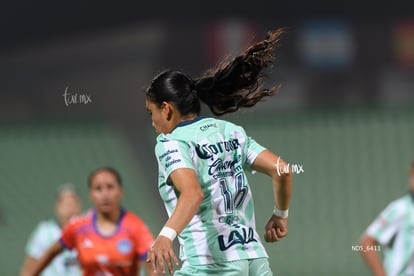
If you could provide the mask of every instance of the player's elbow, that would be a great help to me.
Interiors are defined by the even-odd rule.
[[[189,204],[198,206],[201,205],[201,204],[205,197],[201,187],[198,187],[196,186],[192,188],[188,188],[182,191],[180,197],[182,197],[184,201],[188,203]]]
[[[197,190],[194,194],[194,198],[197,204],[200,205],[201,205],[202,201],[204,200],[205,196],[202,190],[201,189]]]
[[[198,208],[201,206],[203,199],[204,201],[205,196],[201,188],[202,187],[195,189],[194,189],[191,194],[192,200],[194,205]]]
[[[274,183],[289,184],[293,183],[292,182],[292,172],[289,170],[283,171],[283,173],[279,172],[281,171],[274,170],[270,175]]]
[[[287,163],[283,160],[279,158],[278,158],[273,168],[271,168],[270,173],[271,173],[272,177],[285,178],[290,178],[292,175],[292,168],[289,163]]]

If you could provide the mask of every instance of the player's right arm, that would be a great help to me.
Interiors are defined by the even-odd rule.
[[[62,231],[61,238],[52,244],[46,251],[30,269],[21,276],[33,276],[37,275],[45,269],[54,258],[57,255],[62,252],[65,248],[70,249],[74,248],[75,242],[75,231],[77,224],[80,220],[68,224]]]
[[[38,262],[38,259],[36,259],[31,256],[26,256],[23,264],[22,269],[20,273],[21,276],[28,275],[29,272],[32,271]]]
[[[55,241],[49,248],[42,256],[40,259],[33,263],[24,270],[22,271],[21,276],[37,276],[43,269],[47,267],[47,266],[54,258],[56,256],[64,250],[64,248],[59,241]]]
[[[39,223],[35,230],[32,233],[26,246],[26,256],[19,275],[25,275],[28,271],[32,271],[34,266],[38,261],[38,260],[47,249],[50,245],[45,238],[44,232],[49,231],[46,227],[46,223],[41,222],[43,223]]]
[[[400,201],[394,201],[387,206],[369,226],[360,240],[360,244],[362,248],[361,252],[362,256],[373,274],[376,276],[386,276],[385,268],[377,251],[369,248],[375,248],[379,245],[388,245],[396,234],[399,228],[402,224],[404,220],[404,206],[400,204]]]
[[[374,276],[386,276],[386,274],[383,266],[380,257],[376,251],[372,250],[362,250],[361,253],[365,261],[371,270]],[[367,234],[365,234],[362,238],[360,242],[360,246],[361,245],[363,249],[370,248],[371,248],[378,245],[378,242],[374,238]]]

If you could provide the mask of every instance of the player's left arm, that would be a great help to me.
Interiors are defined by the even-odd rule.
[[[179,195],[176,206],[171,216],[164,226],[174,230],[178,235],[191,220],[198,211],[201,204],[204,198],[204,194],[202,190],[195,171],[190,168],[180,168],[173,171],[170,175],[170,179],[179,193]],[[178,266],[178,260],[173,251],[172,240],[163,235],[159,235],[155,241],[154,245],[150,249],[148,261],[152,264],[153,271],[165,273],[164,262],[166,262],[170,273],[173,273],[171,259]]]
[[[292,175],[290,170],[286,171],[281,169],[287,167],[285,162],[279,157],[267,149],[259,153],[251,166],[251,170],[256,170],[271,177],[273,185],[275,206],[277,209],[286,211],[289,207],[292,188]],[[264,237],[266,242],[275,242],[288,235],[287,221],[287,217],[281,217],[273,214],[266,225]],[[284,173],[278,173],[282,171]]]

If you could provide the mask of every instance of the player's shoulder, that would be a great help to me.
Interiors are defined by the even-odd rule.
[[[205,136],[208,136],[215,133],[215,132],[219,132],[223,134],[232,133],[236,132],[245,134],[244,128],[241,126],[237,124],[227,120],[225,120],[214,118],[205,118],[204,120],[200,121],[197,127],[196,131],[200,131],[200,132],[205,134]]]
[[[129,226],[140,226],[144,224],[144,222],[139,216],[132,212],[127,210],[125,210],[123,219],[125,224]]]
[[[57,222],[53,219],[48,219],[50,220],[43,220],[37,223],[36,227],[34,228],[33,233],[48,233],[54,230],[56,230],[60,231],[60,228]]]
[[[172,147],[177,147],[177,144],[187,144],[191,141],[208,137],[212,135],[216,132],[225,133],[234,133],[234,132],[245,134],[244,128],[230,121],[208,117],[204,118],[198,120],[194,123],[190,124],[185,127],[181,127],[171,133],[167,134],[159,134],[157,137],[157,143],[155,147],[155,152],[163,152],[167,150]]]
[[[411,209],[412,199],[411,195],[406,195],[401,197],[400,197],[392,201],[387,205],[385,209],[389,212],[392,212],[398,216],[399,215],[403,215],[407,212],[410,207]]]
[[[164,156],[178,152],[178,141],[175,139],[166,135],[162,134],[160,134],[157,138],[157,142],[155,148],[155,153],[158,159],[161,160]]]
[[[47,220],[43,220],[38,223],[37,227],[40,228],[50,228],[59,227],[57,221],[54,219],[49,219]]]
[[[174,140],[170,137],[169,137],[165,134],[162,133],[158,135],[156,139],[157,145],[168,142],[172,140]]]
[[[155,152],[162,152],[162,153],[169,150],[170,149],[179,147],[185,145],[190,141],[192,136],[191,132],[186,134],[181,133],[159,134],[157,138],[157,142],[155,148]]]
[[[246,132],[244,128],[240,125],[230,121],[222,120],[218,120],[223,127],[225,131],[226,132],[233,133],[237,133],[240,135],[246,136]]]
[[[93,211],[91,210],[87,211],[87,212],[80,215],[75,216],[71,218],[68,224],[68,226],[73,227],[79,227],[86,224],[90,224],[92,221]]]
[[[390,202],[390,205],[397,207],[400,207],[405,206],[409,203],[411,203],[412,199],[411,195],[408,194],[400,197]]]
[[[212,125],[216,125],[220,127],[225,126],[227,127],[242,128],[241,126],[231,121],[227,120],[220,119],[216,118],[208,118],[209,120],[205,122],[212,124]]]

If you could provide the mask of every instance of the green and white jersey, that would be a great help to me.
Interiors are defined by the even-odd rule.
[[[39,259],[52,244],[60,238],[61,234],[61,229],[55,220],[51,219],[51,220],[40,222],[36,228],[32,233],[26,247],[26,252],[27,256],[30,256],[35,259]],[[45,276],[57,276],[55,275],[63,276],[82,275],[82,272],[78,264],[76,251],[72,250],[64,250],[61,254],[57,255],[47,267],[43,271],[40,275]]]
[[[402,275],[414,275],[414,195],[407,195],[390,203],[367,229],[366,233],[374,238],[382,245],[386,246],[384,254],[384,265],[387,275],[391,276]]]
[[[187,168],[195,169],[205,197],[197,213],[178,237],[180,244],[180,257],[183,262],[192,265],[199,265],[225,262],[229,261],[267,257],[267,254],[255,229],[254,205],[250,187],[245,174],[257,156],[264,148],[247,136],[242,127],[226,121],[209,118],[198,117],[194,120],[181,123],[168,135],[161,134],[157,138],[157,143],[155,151],[159,167],[159,190],[169,215],[171,215],[177,203],[178,193],[169,179],[169,175],[176,169]]]

